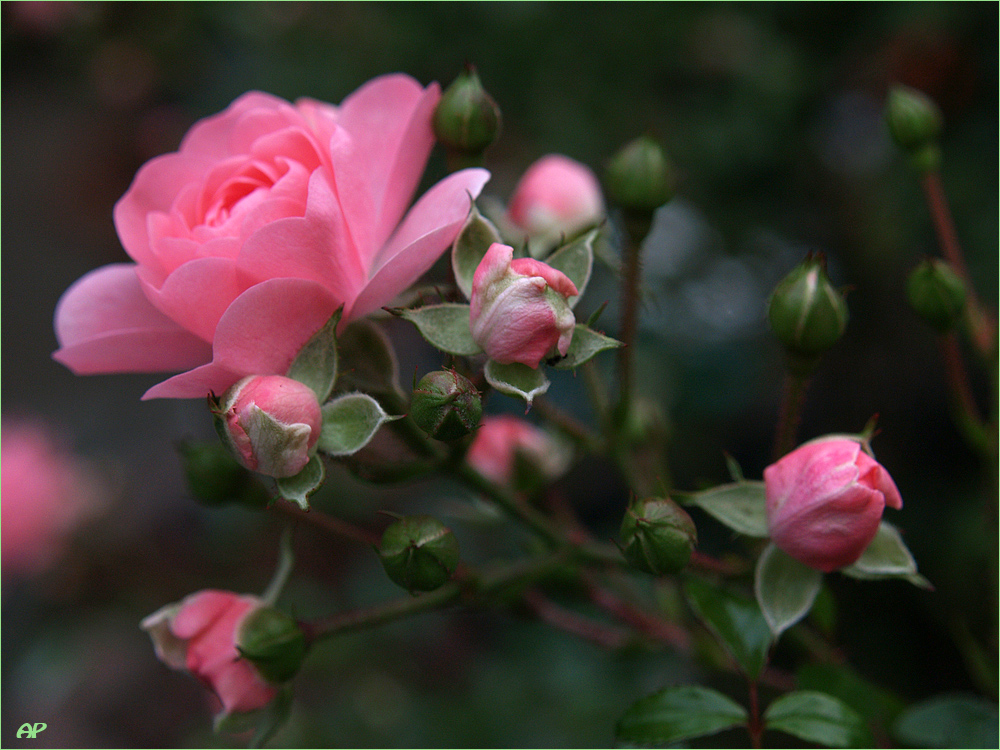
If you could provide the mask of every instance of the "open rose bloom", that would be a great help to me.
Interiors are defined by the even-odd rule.
[[[833,436],[815,440],[804,444],[764,470],[767,521],[772,542],[790,556],[815,569],[828,572],[851,565],[858,559],[875,536],[886,506],[896,509],[902,508],[902,497],[888,472],[868,454],[856,439]]]
[[[85,275],[66,292],[57,307],[55,325],[60,348],[53,356],[77,373],[186,371],[151,388],[144,397],[204,397],[209,391],[220,393],[246,375],[285,374],[297,351],[342,304],[342,325],[380,308],[413,283],[450,246],[489,175],[484,169],[460,170],[435,185],[407,211],[434,143],[431,118],[441,93],[436,83],[424,88],[407,75],[377,77],[349,96],[339,107],[307,99],[292,103],[258,91],[242,95],[224,111],[194,124],[177,151],[144,164],[113,212],[120,241],[135,263],[111,264]]]
[[[242,623],[248,615],[263,604],[257,597],[216,590],[204,590],[188,596],[180,602],[166,606],[144,619],[140,626],[151,635],[158,658],[173,669],[188,671],[212,691],[221,704],[223,714],[251,712],[264,707],[277,695],[278,688],[265,680],[251,663],[240,656],[235,644]]]

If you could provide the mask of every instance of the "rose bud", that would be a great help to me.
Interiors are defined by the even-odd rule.
[[[921,262],[911,273],[907,282],[907,295],[911,306],[924,321],[942,333],[946,333],[954,327],[960,319],[965,307],[966,293],[964,283],[946,262],[936,259],[930,258]]]
[[[457,566],[459,558],[459,549],[457,540],[452,532],[437,520],[429,516],[422,515],[402,518],[389,526],[383,534],[378,552],[385,570],[390,579],[410,592],[434,590],[446,582]]]
[[[827,275],[823,255],[810,255],[777,285],[769,301],[768,318],[773,331],[790,356],[790,366],[806,375],[815,368],[820,356],[840,338],[846,328],[848,313],[843,294],[834,288]]]
[[[449,151],[453,159],[463,157],[470,164],[481,162],[482,153],[498,138],[501,125],[501,114],[498,106],[482,86],[475,68],[468,64],[465,71],[459,75],[443,93],[434,113],[433,126],[435,136]]]
[[[467,378],[452,370],[431,372],[421,378],[413,392],[410,415],[416,424],[429,435],[437,440],[448,441],[456,440],[468,434],[477,427],[482,415],[482,405],[479,393]]]
[[[921,91],[905,86],[894,86],[889,94],[886,106],[885,115],[889,131],[896,143],[909,154],[914,165],[920,171],[936,168],[940,159],[940,154],[937,143],[943,120],[940,110],[934,101]]]
[[[533,163],[524,174],[514,189],[507,210],[507,217],[512,224],[526,234],[530,243],[551,246],[601,221],[606,212],[599,182],[590,168],[581,163],[562,155],[550,154]]]
[[[502,364],[518,362],[536,369],[543,358],[567,354],[576,321],[567,299],[579,295],[576,286],[565,274],[540,261],[529,258],[513,259],[513,248],[499,243],[493,243],[474,273],[471,297],[470,327],[473,338],[491,359]]]
[[[242,657],[250,661],[265,679],[274,683],[286,682],[297,674],[308,648],[305,636],[294,619],[286,613],[271,607],[261,607],[250,612],[244,617],[238,631],[236,647]]]
[[[482,475],[495,483],[517,490],[530,490],[540,483],[548,483],[560,477],[568,468],[572,455],[567,445],[553,437],[550,433],[519,417],[508,415],[484,417],[466,454],[466,461]]]
[[[627,509],[621,526],[622,552],[632,566],[658,576],[678,573],[687,565],[697,541],[696,528],[690,516],[671,499],[654,497],[634,500]]]
[[[238,461],[247,468],[264,475],[278,478],[294,476],[300,472],[310,460],[320,435],[322,420],[320,407],[314,391],[303,383],[281,376],[251,376],[236,383],[219,399],[211,404],[216,420],[217,431]]]
[[[899,490],[885,469],[871,457],[857,439],[841,436],[827,436],[804,444],[764,470],[767,521],[771,541],[787,554],[812,568],[828,572],[850,565],[858,559],[875,536],[886,505],[895,509],[903,507]]]
[[[605,185],[609,199],[626,211],[641,214],[650,214],[673,198],[675,187],[674,169],[661,145],[650,136],[641,136],[623,147],[609,162],[605,178]]]
[[[191,595],[179,602],[164,607],[143,620],[140,626],[150,634],[158,658],[173,669],[188,671],[212,691],[221,703],[223,715],[250,712],[265,707],[277,695],[278,687],[267,681],[253,664],[241,657],[237,647],[237,638],[244,621],[264,604],[258,597],[217,590],[205,590]]]

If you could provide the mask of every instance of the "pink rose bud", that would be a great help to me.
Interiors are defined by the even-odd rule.
[[[559,477],[568,467],[571,455],[564,445],[556,440],[546,431],[521,418],[508,415],[484,417],[466,455],[467,462],[481,474],[495,483],[510,487],[518,487],[526,483],[520,479],[551,481]],[[521,474],[532,474],[528,478]]]
[[[564,357],[568,350],[576,321],[567,299],[578,294],[577,288],[565,274],[542,262],[529,258],[513,259],[513,248],[499,243],[493,243],[474,273],[471,297],[470,327],[473,338],[492,360],[502,364],[518,362],[536,369],[542,359],[558,354]]]
[[[236,457],[247,468],[265,475],[278,478],[294,476],[300,472],[309,461],[320,435],[322,420],[321,410],[315,392],[303,383],[281,376],[251,376],[236,383],[213,407],[217,422],[217,429]]]
[[[768,527],[772,542],[793,558],[815,569],[828,572],[850,565],[858,559],[875,536],[886,505],[895,509],[903,507],[899,490],[885,469],[864,451],[861,443],[849,437],[827,436],[804,444],[764,470]]]
[[[264,707],[277,695],[278,687],[265,680],[249,661],[241,657],[237,647],[238,634],[247,616],[266,605],[257,597],[216,590],[205,590],[191,595],[179,602],[164,607],[143,620],[140,627],[150,633],[158,659],[174,669],[188,671],[212,691],[221,703],[223,714],[251,712]]]
[[[583,164],[562,155],[553,154],[541,158],[530,166],[516,186],[510,201],[507,214],[510,221],[530,236],[570,236],[601,221],[606,211],[599,182],[591,169]]]

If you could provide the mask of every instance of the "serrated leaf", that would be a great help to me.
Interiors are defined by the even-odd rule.
[[[317,333],[313,335],[299,351],[285,375],[310,387],[317,394],[317,400],[321,403],[327,399],[332,391],[337,377],[338,358],[336,329],[343,311],[342,305],[334,313]]]
[[[556,369],[572,369],[586,362],[602,351],[618,348],[624,345],[622,342],[595,331],[582,324],[576,324],[570,345],[565,356],[552,363]]]
[[[357,452],[368,443],[382,424],[400,418],[388,415],[373,397],[361,393],[345,394],[322,405],[323,422],[321,434],[318,444],[318,450],[332,456],[346,456]]]
[[[533,369],[521,363],[501,364],[489,359],[484,369],[484,374],[489,384],[494,388],[504,394],[520,398],[526,401],[529,407],[535,397],[544,393],[548,390],[550,383],[542,368]]]
[[[772,640],[772,634],[758,604],[750,598],[740,596],[719,587],[712,586],[702,579],[690,578],[684,584],[685,593],[695,612],[724,644],[750,679],[756,679],[764,668]]]
[[[451,259],[456,283],[467,299],[471,299],[472,283],[475,271],[491,244],[502,241],[499,232],[492,222],[481,214],[474,201],[470,212],[452,247]]]
[[[804,617],[809,611],[822,585],[822,573],[807,566],[792,558],[770,543],[762,553],[756,566],[754,588],[756,597],[762,612],[775,638]]]
[[[431,305],[416,309],[400,311],[400,316],[416,325],[420,333],[430,344],[447,353],[459,356],[474,356],[482,351],[473,339],[470,327],[470,306],[465,304],[444,303],[436,305]]]
[[[276,479],[276,483],[279,494],[285,499],[298,505],[303,510],[309,510],[308,498],[325,482],[325,468],[319,456],[314,455],[302,470],[294,476]]]
[[[639,700],[629,708],[617,723],[616,736],[617,740],[649,744],[671,744],[687,739],[716,733],[727,729],[746,724],[748,716],[745,708],[719,692],[705,687],[692,685],[667,688]]]
[[[806,741],[830,747],[848,748],[853,747],[872,747],[874,742],[866,723],[856,712],[840,700],[820,692],[808,691],[798,691],[784,694],[769,705],[763,716],[765,728],[780,731]]]
[[[759,538],[765,538],[769,536],[766,517],[764,483],[759,481],[745,481],[737,482],[718,486],[696,493],[675,493],[678,501],[686,505],[694,505],[700,508],[737,533]]]
[[[341,390],[358,391],[370,394],[400,394],[397,359],[391,343],[382,328],[369,320],[361,319],[351,323],[342,331],[338,339],[342,371],[337,385]]]
[[[996,704],[984,698],[969,694],[939,695],[911,707],[901,715],[894,728],[894,733],[903,746],[941,748],[995,748],[1000,746],[1000,737],[998,733],[998,713]]]
[[[597,231],[593,230],[556,250],[544,261],[550,266],[564,273],[574,284],[578,291],[578,295],[568,298],[568,303],[571,308],[575,306],[584,293],[591,275],[594,255],[593,246]]]
[[[855,563],[842,569],[841,573],[854,578],[867,580],[893,578],[901,578],[923,588],[932,588],[931,584],[922,576],[918,574],[915,560],[903,541],[898,529],[886,522],[882,521],[873,540]]]

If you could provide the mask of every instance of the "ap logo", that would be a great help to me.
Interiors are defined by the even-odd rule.
[[[33,724],[25,723],[18,729],[16,737],[21,738],[25,736],[30,739],[35,739],[39,733],[47,728],[47,724],[43,723],[37,723]]]

